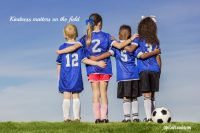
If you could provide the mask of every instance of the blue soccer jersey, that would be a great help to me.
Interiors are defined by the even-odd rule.
[[[83,36],[80,40],[81,44],[82,43],[85,50],[85,53],[87,57],[94,56],[98,56],[106,52],[108,52],[111,46],[112,41],[111,37],[112,38],[110,34],[100,31],[98,32],[92,32],[91,44],[88,47],[86,44],[86,36]],[[104,59],[107,65],[105,68],[100,68],[102,67],[96,66],[86,65],[87,75],[96,73],[97,74],[112,74],[112,67],[110,57]]]
[[[79,48],[79,49],[73,52],[65,54],[62,54],[58,56],[56,62],[61,65],[60,75],[59,82],[59,90],[61,93],[66,92],[74,92],[79,93],[84,89],[83,86],[82,76],[81,69],[81,62],[84,57],[84,52],[83,48]],[[59,50],[61,50],[68,47],[73,45],[78,42],[67,42],[60,46]]]
[[[137,68],[135,60],[136,60],[135,52],[130,52],[123,50],[117,49],[113,47],[111,49],[113,53],[112,53],[116,60],[117,79],[117,81],[122,81],[135,80],[139,80],[138,68]],[[132,43],[129,45],[136,45],[138,44]]]
[[[154,51],[155,48],[159,48],[159,45],[154,44],[156,45],[147,44],[145,41],[146,40],[141,40],[140,38],[136,38],[135,41],[135,43],[138,43],[138,47],[136,51],[136,54],[138,58],[138,62],[137,62],[139,70],[139,73],[143,71],[149,71],[156,72],[160,72],[160,68],[157,62],[156,57],[157,56],[153,56],[149,58],[145,59],[142,59],[138,57],[144,53],[146,53]]]

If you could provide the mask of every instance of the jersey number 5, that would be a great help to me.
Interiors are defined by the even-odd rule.
[[[66,57],[66,67],[70,67],[71,65],[73,66],[71,67],[78,66],[78,54],[74,53],[71,55],[72,62],[70,65],[70,54],[67,54]]]
[[[122,51],[121,52],[121,59],[123,62],[127,62],[128,61],[128,57],[127,54]]]
[[[95,44],[92,48],[92,52],[94,53],[101,52],[101,48],[98,48],[98,47],[100,44],[100,40],[99,39],[95,39],[91,41],[93,42],[91,43],[95,43]]]

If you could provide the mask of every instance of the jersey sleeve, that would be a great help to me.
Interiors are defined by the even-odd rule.
[[[86,45],[85,35],[78,40],[82,45],[84,48]]]
[[[139,38],[135,38],[131,43],[131,45],[134,45],[139,46]]]
[[[115,42],[115,39],[114,41],[112,37],[109,33],[108,35],[108,39],[110,47],[111,48],[113,43]]]
[[[56,60],[57,64],[61,64],[62,62],[62,54],[60,54],[58,55]],[[62,44],[59,48],[59,50],[62,50],[63,49],[63,45]]]
[[[87,58],[86,53],[84,48],[80,48],[80,60],[82,61]]]
[[[114,47],[110,47],[109,51],[113,57],[114,56],[115,56],[116,49]]]
[[[140,57],[143,53],[141,47],[139,47],[135,50],[134,55],[135,53],[135,57],[140,58]]]

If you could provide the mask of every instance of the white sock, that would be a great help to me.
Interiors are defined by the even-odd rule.
[[[124,119],[126,120],[130,120],[131,114],[131,101],[129,100],[125,100],[123,101],[123,105]]]
[[[156,107],[156,101],[154,100],[152,100],[152,110],[150,111],[154,112],[153,111]]]
[[[138,106],[138,100],[137,99],[133,99],[132,104],[132,116],[133,120],[136,119],[138,119],[138,109],[139,111]]]
[[[151,118],[151,111],[152,107],[151,109],[152,102],[150,97],[145,97],[144,100],[144,106],[145,112],[147,119],[147,120]]]
[[[73,100],[73,111],[74,119],[80,119],[80,99],[78,98],[74,99]]]
[[[70,99],[64,99],[63,102],[62,106],[63,110],[64,120],[66,120],[70,119]]]

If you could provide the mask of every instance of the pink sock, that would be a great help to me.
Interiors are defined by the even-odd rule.
[[[107,119],[108,117],[107,118],[108,110],[108,105],[106,104],[102,104],[101,107],[101,119],[104,120],[102,119]]]
[[[95,119],[100,119],[101,118],[100,109],[100,103],[93,103],[93,111]]]

